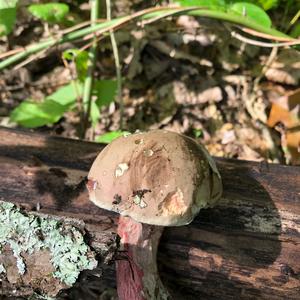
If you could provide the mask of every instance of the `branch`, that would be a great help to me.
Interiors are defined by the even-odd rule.
[[[276,43],[268,43],[252,39],[251,39],[240,34],[235,31],[231,31],[231,36],[245,43],[256,46],[270,48],[275,48],[280,47],[291,46],[300,44],[300,41],[298,40],[286,42]]]

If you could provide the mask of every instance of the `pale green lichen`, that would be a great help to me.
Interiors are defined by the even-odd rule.
[[[22,254],[26,253],[31,254],[36,251],[43,250],[49,250],[51,253],[51,262],[55,269],[53,276],[70,286],[74,284],[80,272],[85,269],[92,269],[96,267],[97,262],[92,254],[90,256],[91,251],[84,241],[83,236],[79,230],[70,224],[63,224],[57,220],[47,217],[43,217],[32,215],[27,215],[22,212],[13,204],[4,202],[0,202],[0,244],[1,250],[5,245],[9,245],[13,252],[13,255],[16,257],[19,274],[23,275],[26,271],[26,266]]]

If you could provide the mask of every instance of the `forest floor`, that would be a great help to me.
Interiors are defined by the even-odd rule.
[[[197,20],[191,17],[183,16],[176,19],[164,20],[142,27],[129,27],[116,34],[122,68],[123,84],[122,97],[125,105],[124,116],[124,129],[130,131],[162,128],[186,134],[198,139],[206,146],[212,155],[233,158],[293,164],[300,164],[299,145],[300,138],[299,127],[299,108],[300,52],[291,48],[264,48],[247,44],[231,37],[233,29],[219,22],[205,19]],[[46,54],[19,68],[6,70],[0,77],[0,124],[6,126],[16,126],[9,122],[9,115],[13,108],[26,99],[41,100],[59,87],[69,82],[71,78],[70,69],[64,66],[61,57],[61,50],[81,46],[81,42],[50,49]],[[7,39],[3,38],[0,42],[1,52],[36,41],[46,34],[42,24],[25,14],[18,24],[19,30],[15,32]],[[109,106],[102,108],[100,122],[85,136],[90,139],[101,134],[119,129],[120,112],[118,103],[114,103]],[[95,74],[95,78],[115,78],[115,67],[109,38],[100,42]],[[70,112],[60,121],[52,126],[46,126],[36,130],[77,139],[79,121],[77,112]]]

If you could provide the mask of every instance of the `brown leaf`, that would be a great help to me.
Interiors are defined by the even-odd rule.
[[[275,103],[273,103],[267,123],[269,127],[274,127],[281,133],[282,147],[283,149],[288,151],[287,155],[289,156],[288,159],[294,164],[300,164],[300,89],[295,90],[295,91],[288,93],[284,96],[280,97]],[[275,127],[278,124],[284,125],[284,128],[280,127],[279,126]]]

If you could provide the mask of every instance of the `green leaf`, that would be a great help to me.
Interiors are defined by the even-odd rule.
[[[11,121],[15,122],[24,127],[31,128],[39,127],[57,122],[68,108],[69,107],[61,105],[56,102],[51,100],[47,100],[43,102],[39,103],[34,102],[29,100],[23,102],[17,107],[13,110],[10,116]]]
[[[79,49],[73,48],[72,49],[68,49],[64,51],[63,50],[62,57],[67,60],[73,61],[80,51]]]
[[[57,122],[63,115],[67,111],[76,103],[77,97],[82,95],[83,86],[81,82],[76,81],[62,87],[52,94],[46,97],[43,102],[38,103],[31,100],[25,101],[12,111],[11,116],[11,120],[25,127],[33,128]],[[89,117],[94,127],[100,118],[100,113],[99,108],[110,103],[114,100],[117,84],[115,80],[102,80],[98,81],[95,81],[92,94],[97,96],[97,101],[92,100],[91,105],[91,113]]]
[[[193,133],[196,139],[197,138],[203,137],[203,130],[201,129],[193,129]]]
[[[278,6],[279,2],[278,0],[246,0],[241,2],[248,3],[251,3],[258,6],[262,7],[265,11],[276,7]],[[242,1],[240,0],[226,0],[226,2],[228,5],[232,5],[231,4],[240,2]]]
[[[295,38],[299,38],[300,36],[300,23],[299,23],[297,24],[293,27],[293,28],[290,33],[291,36]]]
[[[3,9],[11,8],[15,8],[18,2],[18,0],[0,0],[0,10]]]
[[[58,23],[62,22],[69,11],[69,7],[67,4],[61,3],[47,3],[43,4],[34,4],[30,5],[28,9],[31,14],[40,19],[47,22],[52,23]]]
[[[226,4],[224,0],[180,0],[175,2],[179,3],[182,6],[199,6],[207,8],[220,8],[218,9],[224,8]]]
[[[33,128],[55,123],[62,117],[64,113],[70,109],[75,103],[77,98],[77,94],[75,88],[75,83],[71,83],[60,88],[57,91],[45,98],[43,102],[35,102],[31,100],[27,100],[23,102],[17,107],[13,110],[10,116],[11,117],[11,121],[15,122],[24,127]],[[76,85],[79,96],[82,92],[82,85],[78,83]]]
[[[228,12],[233,12],[233,13],[241,15],[241,17],[249,19],[256,22],[265,27],[270,28],[272,24],[271,20],[264,10],[258,6],[250,3],[244,2],[238,2],[233,4],[229,7]]]
[[[92,94],[97,97],[96,103],[99,107],[107,105],[114,101],[114,98],[116,94],[117,90],[117,81],[115,80],[98,80],[94,82]]]
[[[77,49],[69,49],[63,52],[63,58],[70,60],[75,62],[77,74],[80,81],[84,81],[86,77],[88,66],[89,55],[87,51],[85,51]]]
[[[276,8],[278,6],[279,2],[278,0],[258,0],[257,2],[262,6],[264,10],[268,10],[274,8]]]
[[[75,103],[76,100],[78,96],[81,96],[82,92],[82,86],[83,85],[78,82],[71,82],[71,83],[64,86],[63,86],[56,91],[52,94],[46,97],[46,99],[50,99],[61,105],[65,106],[69,106]]]
[[[16,17],[16,7],[10,7],[12,8],[8,8],[0,9],[0,36],[7,35],[12,31],[15,23]],[[1,0],[0,1],[1,3]]]
[[[115,139],[119,137],[124,135],[125,134],[129,134],[129,132],[127,131],[112,131],[96,137],[95,140],[96,142],[103,143],[107,144],[111,142]]]
[[[90,117],[91,122],[93,127],[95,127],[98,122],[100,118],[100,112],[99,108],[95,102],[95,101],[92,100],[91,104]]]

